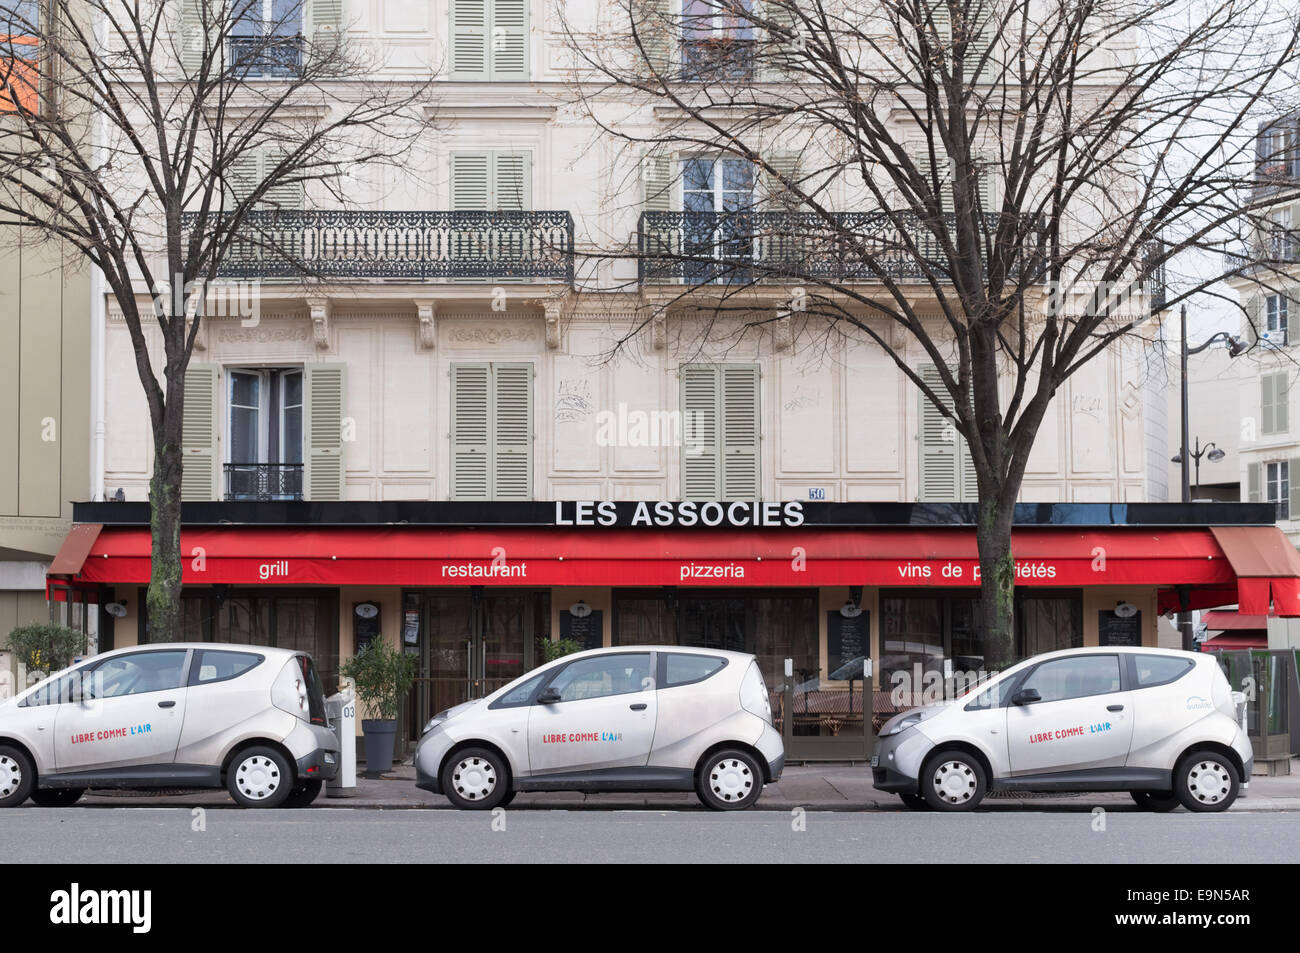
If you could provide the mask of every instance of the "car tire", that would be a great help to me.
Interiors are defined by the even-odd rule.
[[[1133,791],[1130,795],[1138,807],[1145,811],[1156,813],[1169,813],[1178,807],[1180,802],[1172,793],[1144,791]]]
[[[987,780],[985,772],[980,762],[974,755],[962,750],[945,750],[937,753],[927,761],[920,779],[921,792],[927,804],[934,810],[952,812],[973,810],[979,805],[987,791]]]
[[[926,811],[930,810],[930,805],[922,795],[904,793],[899,795],[904,805],[909,809],[913,811]]]
[[[324,781],[317,779],[303,782],[293,789],[285,800],[283,806],[287,808],[305,808],[312,804],[319,796],[324,786]]]
[[[270,747],[256,746],[241,750],[231,762],[227,771],[227,790],[237,804],[246,808],[274,808],[283,806],[294,790],[294,774],[286,758],[278,751]]]
[[[36,773],[30,758],[19,748],[9,745],[0,745],[0,808],[19,806],[30,797],[35,787]]]
[[[1239,792],[1239,775],[1230,758],[1215,751],[1197,751],[1184,756],[1175,769],[1173,777],[1174,792],[1179,802],[1191,812],[1216,812],[1226,810],[1235,800]]]
[[[441,786],[444,793],[454,807],[464,810],[489,810],[502,805],[510,792],[510,773],[501,756],[487,748],[467,748],[452,755],[443,766],[441,777]]]
[[[30,794],[31,799],[36,806],[50,808],[72,806],[85,794],[85,789],[65,788],[36,789]]]
[[[498,806],[502,807],[506,807],[514,800],[517,793],[514,789],[508,790],[501,800]]]
[[[724,811],[743,810],[753,806],[760,797],[764,785],[762,770],[753,756],[741,750],[729,749],[713,753],[702,763],[696,777],[697,794],[702,803],[710,809]]]

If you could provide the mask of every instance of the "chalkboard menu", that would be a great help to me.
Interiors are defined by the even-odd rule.
[[[863,660],[869,655],[870,641],[869,611],[864,611],[853,617],[845,617],[837,610],[827,611],[828,680],[859,680],[863,678]]]
[[[1142,646],[1142,615],[1140,610],[1128,618],[1121,617],[1111,610],[1099,611],[1099,646]]]
[[[360,652],[371,644],[374,640],[380,636],[381,628],[381,617],[378,605],[373,603],[354,603],[353,619],[354,629],[354,654]],[[363,617],[357,611],[358,606],[374,606],[374,614],[368,618]]]
[[[583,650],[601,648],[603,644],[603,610],[593,610],[587,615],[580,618],[566,610],[560,612],[560,638],[576,640]]]

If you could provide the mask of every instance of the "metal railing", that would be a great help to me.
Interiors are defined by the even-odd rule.
[[[224,465],[226,485],[225,499],[229,501],[246,501],[301,500],[303,496],[303,481],[304,469],[302,463],[228,463]]]
[[[254,212],[245,220],[217,275],[222,278],[253,278],[434,279],[574,281],[573,220],[568,211],[412,211],[270,210]]]
[[[235,69],[242,69],[250,76],[264,76],[269,77],[295,75],[301,71],[302,65],[303,37],[299,35],[284,36],[232,36],[228,41],[229,65]]]

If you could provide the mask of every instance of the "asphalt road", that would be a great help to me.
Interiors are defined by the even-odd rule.
[[[7,863],[134,863],[581,862],[904,863],[964,862],[1171,863],[1194,864],[1291,862],[1300,848],[1300,819],[1292,812],[1214,815],[1068,812],[993,812],[968,815],[751,812],[732,814],[661,811],[506,811],[498,815],[444,811],[329,809],[258,811],[140,807],[106,808],[63,808],[0,811],[0,861]]]

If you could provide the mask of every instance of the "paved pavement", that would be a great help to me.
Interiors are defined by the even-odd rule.
[[[756,808],[764,811],[788,811],[796,807],[819,812],[905,811],[899,798],[874,790],[869,768],[863,764],[788,765],[781,781],[766,788]],[[380,779],[359,778],[355,796],[344,798],[320,797],[313,807],[328,808],[413,809],[451,809],[445,798],[415,788],[413,766],[399,765]],[[509,809],[600,810],[626,809],[703,810],[694,794],[591,794],[548,792],[519,794]],[[984,805],[989,811],[1089,811],[1093,806],[1137,810],[1127,794],[1090,794],[1069,796],[991,796]],[[1245,812],[1300,810],[1300,759],[1292,760],[1292,775],[1279,777],[1252,777],[1247,797],[1240,798],[1229,810]],[[145,795],[138,792],[91,792],[78,803],[87,806],[209,806],[234,805],[224,792],[192,792],[174,796]]]
[[[302,810],[243,811],[148,808],[109,811],[75,808],[0,811],[0,857],[27,863],[114,864],[119,878],[125,864],[246,863],[311,863],[315,865],[430,862],[619,863],[1035,863],[1178,864],[1184,878],[1171,884],[1165,872],[1160,887],[1240,887],[1235,873],[1252,864],[1291,862],[1300,846],[1300,825],[1282,813],[1202,815],[1187,814],[994,812],[969,814],[790,812],[765,810],[729,813],[664,810],[458,812],[454,811]],[[1062,896],[1080,908],[1069,911],[1072,928],[1095,903],[1078,906],[1079,884],[1063,885],[1058,877],[1042,881],[1042,896],[1016,897],[1015,901],[1062,905]],[[1112,890],[1111,901],[1121,896],[1120,887],[1150,887],[1149,876],[1135,869],[1110,866],[1103,878],[1083,881],[1084,891]],[[166,914],[176,903],[159,897],[154,906]],[[188,891],[183,904],[191,917],[195,900]],[[1118,904],[1100,912],[1122,911]]]

